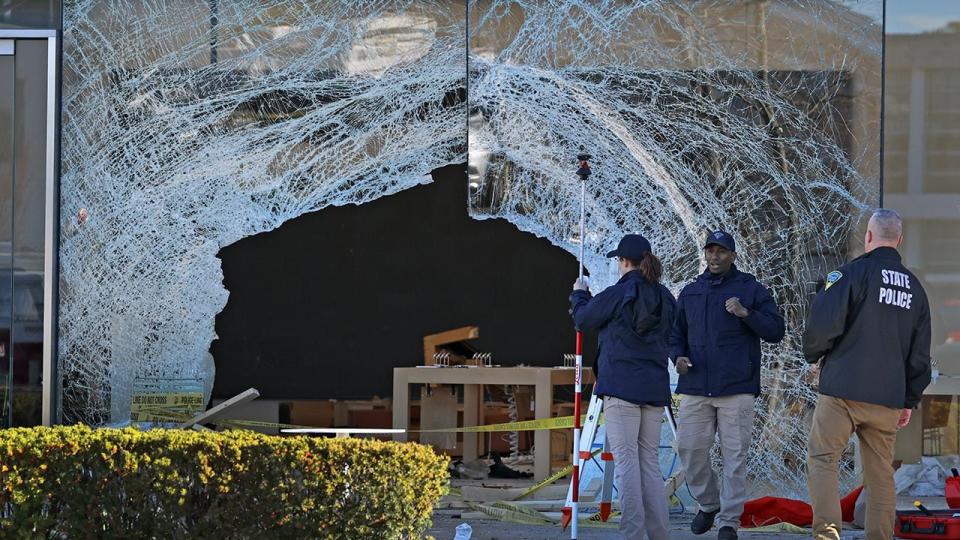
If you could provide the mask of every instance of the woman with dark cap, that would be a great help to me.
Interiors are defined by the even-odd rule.
[[[585,284],[577,280],[570,298],[575,326],[582,331],[593,331],[599,334],[598,372],[594,393],[604,398],[603,407],[606,420],[606,434],[613,453],[622,512],[620,531],[627,540],[664,540],[669,538],[668,509],[658,455],[664,406],[670,403],[668,364],[668,339],[673,323],[676,302],[669,290],[660,283],[662,264],[653,253],[649,241],[640,235],[631,234],[623,237],[616,249],[606,256],[617,258],[621,277],[618,282],[593,297]]]

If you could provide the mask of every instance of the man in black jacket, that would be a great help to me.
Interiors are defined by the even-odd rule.
[[[686,474],[687,485],[700,507],[691,524],[693,534],[702,534],[710,530],[716,520],[719,527],[717,539],[735,540],[747,494],[747,458],[752,437],[755,399],[760,394],[761,340],[773,343],[781,341],[785,332],[784,321],[771,294],[755,277],[735,268],[736,247],[733,237],[725,231],[713,231],[704,244],[704,257],[708,267],[695,281],[684,287],[677,302],[677,317],[671,339],[671,354],[680,375],[676,392],[681,395],[677,437],[678,452]],[[719,432],[723,469],[722,482],[718,482],[712,467],[710,451]]]
[[[927,296],[918,279],[904,267],[897,249],[902,240],[902,220],[895,211],[880,209],[870,219],[865,238],[865,254],[827,275],[824,289],[814,299],[803,336],[803,354],[810,364],[820,363],[819,395],[808,445],[808,486],[813,508],[814,537],[823,540],[839,540],[842,522],[838,491],[838,461],[852,434],[858,433],[865,485],[870,494],[866,514],[866,539],[871,540],[893,539],[896,504],[893,479],[893,452],[897,429],[906,426],[930,379],[931,324]]]

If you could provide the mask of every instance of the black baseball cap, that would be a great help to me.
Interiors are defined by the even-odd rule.
[[[718,245],[736,253],[736,246],[734,238],[728,233],[722,230],[716,230],[709,234],[706,240],[703,248],[705,249],[711,245]]]
[[[638,260],[642,259],[645,253],[652,251],[649,241],[641,235],[637,234],[626,234],[620,241],[616,249],[607,254],[607,258],[617,257],[621,257],[633,260]]]

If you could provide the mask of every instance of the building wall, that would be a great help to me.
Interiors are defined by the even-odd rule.
[[[899,211],[905,219],[905,237],[902,249],[905,261],[923,280],[930,300],[933,319],[933,354],[938,377],[925,393],[922,420],[909,440],[913,455],[932,455],[960,453],[960,345],[960,54],[960,29],[955,25],[937,32],[887,35],[885,113],[884,184],[884,205]],[[960,21],[960,12],[954,11],[953,15]]]

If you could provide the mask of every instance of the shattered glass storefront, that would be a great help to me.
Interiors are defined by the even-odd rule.
[[[738,265],[769,286],[786,316],[788,332],[783,344],[765,349],[764,395],[758,403],[757,431],[751,450],[750,472],[757,484],[801,494],[807,429],[816,394],[798,342],[807,303],[819,279],[858,248],[862,212],[879,205],[882,2],[609,2],[567,3],[565,10],[550,2],[477,2],[470,3],[469,164],[472,215],[479,219],[501,217],[572,252],[576,251],[579,183],[570,175],[569,158],[584,150],[593,154],[596,164],[587,188],[587,266],[604,286],[616,280],[616,265],[603,257],[624,232],[640,232],[650,238],[665,267],[665,280],[675,292],[701,270],[700,243],[707,231],[726,227],[738,237]]]
[[[209,397],[214,375],[210,344],[214,337],[214,318],[227,302],[218,250],[242,238],[273,229],[292,218],[333,205],[358,205],[429,181],[429,172],[446,164],[464,162],[464,110],[460,103],[465,71],[464,6],[446,2],[283,2],[208,0],[133,3],[95,0],[64,3],[64,49],[60,325],[59,353],[64,422],[106,423],[129,417],[130,393],[136,378],[159,376],[201,380]]]
[[[765,349],[764,388],[750,470],[761,484],[775,484],[795,493],[803,484],[783,484],[800,469],[815,392],[799,351],[799,336],[808,298],[826,272],[862,249],[863,214],[881,203],[882,166],[888,193],[898,163],[889,131],[881,151],[884,40],[882,0],[533,1],[503,0],[264,1],[260,0],[65,0],[63,6],[60,130],[56,379],[56,421],[101,424],[129,420],[131,391],[138,377],[164,377],[200,380],[208,397],[214,380],[214,318],[228,302],[218,253],[223,247],[323,208],[366,203],[431,181],[430,172],[446,165],[464,166],[469,199],[449,201],[477,220],[500,218],[573,254],[584,240],[595,287],[609,284],[616,273],[603,256],[624,232],[641,232],[653,240],[674,291],[700,269],[699,243],[705,229],[729,227],[742,247],[739,264],[771,287],[789,322],[785,342]],[[586,239],[577,238],[579,187],[572,173],[572,157],[584,150],[594,155],[595,173],[588,186]],[[38,386],[30,365],[0,357],[6,371],[4,404],[15,403],[22,384]],[[16,240],[0,225],[0,245],[11,245],[7,283],[19,272]],[[888,53],[887,91],[905,84],[891,74]],[[958,119],[937,114],[945,129],[956,129]],[[947,171],[935,178],[955,187]],[[17,329],[15,315],[0,324]],[[0,13],[17,2],[0,0]],[[16,300],[1,305],[10,314]]]

